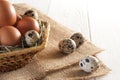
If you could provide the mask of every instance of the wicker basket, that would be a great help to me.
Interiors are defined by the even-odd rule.
[[[1,53],[0,56],[0,72],[4,72],[14,70],[22,67],[26,65],[32,58],[36,53],[41,51],[42,50],[46,47],[46,42],[47,44],[49,34],[50,26],[48,23],[49,22],[41,22],[45,25],[44,28],[44,34],[42,39],[42,43],[39,45],[34,47],[26,48],[10,52],[5,53]]]

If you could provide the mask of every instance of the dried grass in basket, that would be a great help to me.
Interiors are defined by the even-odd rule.
[[[48,22],[39,20],[39,25],[40,23],[43,28],[42,29],[42,33],[41,37],[42,35],[41,41],[37,44],[39,45],[28,48],[18,48],[17,50],[9,51],[10,50],[5,46],[1,46],[3,49],[3,47],[7,49],[8,49],[8,52],[5,52],[5,53],[1,51],[2,53],[0,55],[0,72],[4,72],[14,70],[18,68],[20,68],[26,65],[38,51],[40,51],[44,49],[48,40],[49,32],[50,28],[50,24]]]

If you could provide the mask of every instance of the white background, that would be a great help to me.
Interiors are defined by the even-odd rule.
[[[83,34],[87,39],[92,41],[93,43],[102,48],[106,50],[105,51],[97,55],[106,65],[112,69],[112,70],[108,75],[98,78],[92,80],[120,80],[120,76],[119,78],[120,72],[120,33],[120,1],[118,0],[8,0],[11,1],[13,3],[26,3],[31,5],[34,7],[35,7],[43,12],[49,16],[54,19],[58,22],[76,31],[83,33]]]

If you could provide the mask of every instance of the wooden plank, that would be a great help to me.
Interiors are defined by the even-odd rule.
[[[88,0],[89,14],[90,18],[91,32],[92,38],[92,42],[105,49],[105,52],[102,53],[97,56],[112,69],[111,73],[109,75],[95,79],[98,80],[120,80],[119,73],[120,75],[120,60],[119,62],[120,54],[120,35],[119,37],[120,31],[120,15],[119,6],[120,8],[119,1],[117,0],[110,0],[109,2],[106,0],[102,0],[98,1],[94,0],[90,0],[89,2]]]
[[[58,0],[60,1],[56,0],[51,0],[51,4],[49,10],[48,16],[49,16],[53,19],[60,23],[61,24],[62,24],[69,27],[70,28],[76,31],[83,33],[86,38],[90,40],[89,27],[89,25],[87,13],[87,4],[86,0]]]

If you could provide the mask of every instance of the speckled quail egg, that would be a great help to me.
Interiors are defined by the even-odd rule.
[[[88,56],[84,57],[84,58],[80,60],[79,64],[80,68],[81,69],[86,72],[89,73],[93,72],[93,71],[97,70],[97,69],[99,66],[99,60],[95,57],[91,56]]]
[[[24,16],[28,16],[33,18],[37,20],[38,20],[38,15],[37,11],[30,9],[31,10],[27,10],[24,14]]]
[[[76,46],[75,42],[71,39],[63,39],[65,40],[61,40],[59,43],[59,48],[62,53],[68,54],[73,53],[76,48]]]
[[[34,46],[37,42],[39,40],[40,36],[38,32],[34,30],[29,30],[31,31],[27,31],[25,34],[25,41],[28,46]]]
[[[84,43],[84,39],[81,33],[74,33],[70,38],[75,41],[76,45],[77,48]]]

